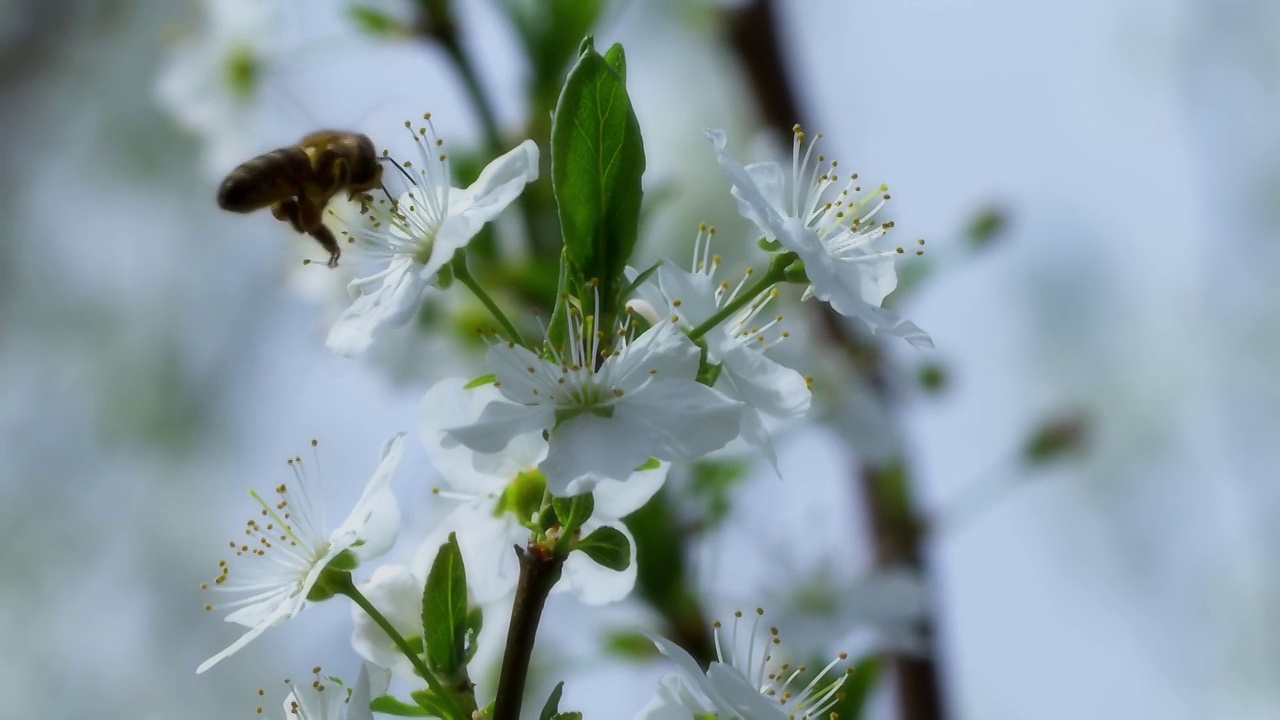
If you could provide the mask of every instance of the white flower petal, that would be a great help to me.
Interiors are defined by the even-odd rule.
[[[422,595],[425,581],[404,566],[388,565],[377,568],[369,582],[359,589],[403,637],[420,636],[422,632],[421,621]],[[352,615],[354,627],[351,642],[354,650],[365,660],[379,667],[388,669],[398,678],[411,681],[417,680],[413,666],[386,633],[362,609],[352,604]]]
[[[690,326],[696,326],[708,319],[718,311],[715,301],[715,281],[708,274],[687,272],[676,267],[667,260],[657,270],[658,282],[662,294],[671,306],[671,312],[679,315],[684,323]]]
[[[496,399],[485,406],[479,418],[474,423],[445,429],[446,436],[468,447],[481,453],[496,453],[507,447],[513,437],[534,432],[539,433],[552,427],[555,421],[554,407],[546,405],[524,406]]]
[[[612,370],[615,385],[628,392],[632,392],[649,382],[667,379],[694,379],[699,368],[701,352],[683,331],[670,322],[661,322],[645,332],[628,345],[612,360],[614,364]]]
[[[630,477],[635,469],[648,460],[653,453],[653,443],[640,425],[626,413],[619,411],[610,419],[587,413],[565,421],[558,426],[551,438],[548,456],[539,466],[546,478],[548,490],[557,497],[564,497],[589,491],[603,479],[624,479]]]
[[[526,185],[536,180],[539,174],[539,149],[532,140],[526,140],[518,146],[492,161],[468,189],[451,191],[449,215],[437,238],[437,246],[451,247],[449,253],[464,245],[488,222],[499,214],[520,195]]]
[[[614,421],[625,413],[652,442],[651,454],[661,460],[692,460],[723,447],[738,436],[744,404],[728,399],[718,392],[692,380],[667,379],[654,381],[642,391],[622,397],[617,406]]]
[[[739,345],[723,357],[723,373],[737,397],[753,408],[770,416],[781,419],[800,418],[808,412],[811,402],[811,392],[804,377],[794,370],[778,363],[765,356],[762,352]]]
[[[668,676],[659,681],[659,689],[654,698],[639,711],[635,720],[693,720],[703,714],[714,711],[714,708],[709,708],[686,690],[674,676]]]
[[[787,194],[788,189],[785,174],[782,168],[777,162],[769,161],[749,164],[745,166],[746,173],[765,200],[782,214],[789,214]]]
[[[594,499],[594,517],[602,520],[609,519],[620,519],[639,509],[660,490],[665,481],[671,464],[663,462],[651,469],[637,471],[624,480],[606,479],[599,482],[593,491]]]
[[[750,684],[739,669],[716,662],[711,662],[707,672],[708,680],[722,700],[718,704],[722,713],[753,720],[785,720],[788,716],[782,705],[775,699],[768,699]]]
[[[301,608],[302,602],[297,603],[281,603],[268,615],[242,635],[228,647],[206,660],[197,668],[196,673],[201,674],[221,661],[237,652],[268,629],[282,621],[291,617]]]
[[[373,699],[384,694],[389,686],[390,674],[386,671],[364,662],[353,688],[349,701],[346,720],[374,720],[370,705]]]
[[[390,481],[402,456],[404,433],[392,437],[384,446],[380,462],[365,488],[364,492],[348,517],[331,536],[330,545],[338,550],[350,548],[362,561],[377,557],[390,549],[399,530],[400,514],[390,487]]]
[[[487,404],[501,397],[499,391],[490,385],[465,390],[466,380],[454,378],[437,381],[426,393],[419,408],[420,435],[429,457],[445,484],[457,491],[476,494],[500,493],[515,475],[504,472],[505,466],[500,463],[481,469],[476,465],[479,458],[490,458],[499,456],[481,455],[449,438],[445,428],[475,422]]]
[[[724,698],[720,696],[719,691],[710,683],[699,665],[689,653],[679,646],[663,637],[646,633],[650,640],[654,642],[659,651],[674,662],[683,679],[709,699],[711,705],[717,708],[722,708],[727,706]]]
[[[588,605],[598,606],[620,601],[630,594],[635,585],[637,574],[634,538],[622,521],[606,523],[600,521],[594,516],[581,526],[584,537],[600,527],[607,526],[617,529],[625,536],[632,549],[632,562],[623,571],[615,571],[598,564],[582,552],[571,552],[564,564],[562,578],[552,591],[561,592],[571,592],[581,602]]]
[[[715,148],[718,162],[723,172],[729,177],[732,187],[732,194],[738,202],[740,215],[756,224],[765,236],[771,239],[779,239],[784,233],[782,225],[783,217],[757,186],[755,180],[743,165],[726,150],[727,138],[722,130],[705,130],[704,132]]]
[[[331,329],[326,342],[329,348],[342,355],[355,356],[364,353],[372,343],[373,335],[381,328],[403,324],[416,313],[420,299],[430,280],[421,276],[416,262],[409,256],[398,256],[393,258],[377,290],[359,296],[340,316]],[[358,285],[362,280],[355,280],[352,285]]]

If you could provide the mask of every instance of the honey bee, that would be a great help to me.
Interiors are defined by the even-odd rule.
[[[382,165],[370,138],[360,133],[328,130],[308,134],[296,145],[270,151],[244,162],[229,173],[218,190],[217,203],[222,209],[239,213],[247,213],[269,206],[274,217],[287,222],[299,233],[310,235],[330,253],[328,267],[337,267],[341,249],[333,234],[322,222],[324,209],[334,196],[346,189],[351,200],[382,185]]]

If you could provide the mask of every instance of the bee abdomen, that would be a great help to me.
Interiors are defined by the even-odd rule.
[[[220,208],[235,212],[250,212],[293,197],[312,174],[312,166],[309,156],[299,147],[287,147],[262,154],[241,164],[229,173],[218,190],[217,201]]]

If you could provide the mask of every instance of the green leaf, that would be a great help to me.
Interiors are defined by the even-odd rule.
[[[352,5],[347,8],[347,14],[362,31],[378,37],[403,37],[410,34],[408,30],[399,20],[376,8],[364,5]]]
[[[411,692],[411,697],[425,710],[427,714],[442,718],[446,718],[450,717],[450,712],[448,704],[443,701],[429,690],[425,689]]]
[[[490,374],[482,375],[472,380],[463,387],[468,390],[485,385],[489,385],[496,381],[496,376],[491,373]]]
[[[1083,449],[1087,443],[1089,432],[1089,419],[1084,413],[1077,411],[1067,411],[1059,414],[1042,423],[1024,442],[1022,453],[1023,461],[1034,466],[1051,462],[1076,453]]]
[[[560,682],[554,688],[547,699],[539,716],[539,720],[552,720],[558,713],[558,705],[561,698],[564,683]]]
[[[607,632],[603,643],[605,651],[613,655],[633,660],[641,660],[653,657],[656,653],[654,643],[649,637],[638,631],[627,629],[620,629]]]
[[[990,206],[980,210],[970,221],[965,232],[965,238],[970,248],[976,250],[983,249],[995,242],[1006,229],[1008,222],[1006,214],[998,207]]]
[[[429,715],[430,711],[422,706],[406,703],[391,695],[385,695],[374,699],[371,704],[370,709],[375,712],[404,717],[419,717]]]
[[[554,716],[552,720],[582,720],[582,712],[572,711],[571,712],[559,713]]]
[[[590,518],[594,510],[594,495],[589,492],[566,498],[553,498],[553,507],[557,518],[564,530],[566,535],[570,534],[582,526],[585,521]]]
[[[605,526],[597,529],[580,541],[574,548],[583,552],[595,562],[614,571],[621,571],[629,567],[631,560],[631,547],[625,535],[615,527]]]
[[[433,669],[447,676],[452,675],[465,664],[465,645],[468,617],[466,575],[462,557],[455,534],[451,533],[447,543],[441,546],[429,573],[422,600],[422,619],[428,662]]]
[[[640,128],[620,73],[589,45],[567,77],[556,107],[551,140],[552,180],[567,256],[583,281],[598,279],[604,316],[612,314],[617,281],[637,241],[645,160]],[[609,51],[621,58],[621,49]]]
[[[478,648],[478,638],[483,626],[483,612],[481,607],[478,605],[470,609],[467,617],[466,628],[465,662],[470,663],[473,658]]]
[[[606,52],[604,56],[605,61],[617,72],[621,79],[625,82],[626,76],[626,63],[624,50],[621,44],[615,43]]]

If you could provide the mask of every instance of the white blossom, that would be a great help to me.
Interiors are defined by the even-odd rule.
[[[376,332],[385,327],[403,324],[415,314],[425,289],[437,281],[440,272],[477,233],[508,206],[539,173],[539,149],[530,139],[490,163],[468,189],[453,188],[449,159],[427,115],[423,126],[413,133],[419,157],[398,167],[412,184],[394,203],[379,197],[368,204],[369,212],[342,235],[382,266],[379,272],[353,280],[348,288],[355,299],[333,325],[326,342],[332,350],[352,357],[368,349]],[[395,170],[384,170],[384,181]]]
[[[782,320],[782,314],[766,315],[765,311],[777,293],[771,287],[704,334],[708,361],[720,365],[720,373],[715,386],[729,397],[743,401],[750,410],[743,415],[742,434],[749,444],[759,449],[776,469],[777,461],[771,438],[765,428],[764,417],[785,420],[802,417],[810,410],[811,394],[806,379],[797,372],[774,361],[764,354],[764,350],[788,337],[787,331],[775,329]],[[715,229],[703,227],[695,239],[691,271],[685,272],[666,259],[657,269],[657,284],[644,283],[638,289],[642,303],[660,308],[685,329],[692,329],[705,323],[724,306],[734,301],[750,277],[750,272],[735,286],[714,279],[721,259],[710,254],[710,244]]]
[[[930,348],[933,341],[918,326],[881,307],[885,297],[897,287],[896,258],[906,252],[901,246],[890,247],[878,242],[894,224],[871,221],[890,197],[884,185],[856,200],[861,188],[856,173],[842,180],[837,175],[837,163],[813,152],[817,142],[804,146],[805,135],[797,125],[794,138],[791,173],[786,173],[776,161],[744,166],[726,150],[726,135],[717,129],[705,131],[715,148],[719,164],[728,177],[742,216],[752,221],[767,238],[798,254],[811,284],[805,294],[829,303],[838,313],[864,321],[873,332],[899,335],[915,347]]]
[[[425,584],[425,572],[419,575],[402,565],[382,565],[375,571],[368,582],[359,586],[360,592],[386,619],[403,638],[413,638],[422,636],[422,600]],[[353,604],[351,609],[353,622],[352,647],[363,659],[377,667],[388,669],[395,677],[410,681],[420,680],[414,666],[385,631],[361,608]]]
[[[714,624],[715,658],[704,673],[691,655],[677,645],[661,637],[652,637],[659,650],[677,665],[678,674],[664,678],[654,699],[639,712],[636,720],[663,720],[716,718],[720,720],[803,720],[826,717],[838,700],[837,694],[846,679],[842,672],[833,678],[831,673],[847,658],[842,652],[802,686],[797,680],[808,671],[805,666],[792,666],[779,658],[781,640],[777,628],[770,628],[767,635],[759,631],[759,620],[764,611],[757,609],[752,626],[745,637],[739,638],[739,624],[743,614],[737,612],[728,638],[719,622]]]
[[[514,343],[495,343],[488,352],[488,363],[502,396],[488,403],[475,421],[445,428],[446,435],[479,452],[492,454],[503,450],[515,436],[544,432],[549,442],[546,457],[537,464],[553,494],[562,497],[589,491],[604,479],[625,480],[652,457],[664,461],[692,460],[722,447],[739,436],[743,405],[696,381],[701,352],[673,321],[663,320],[633,339],[625,326],[616,332],[594,331],[596,317],[571,309],[567,314],[568,349],[552,349],[548,359]],[[615,340],[612,349],[604,344],[606,336]]]
[[[220,607],[233,609],[224,619],[250,629],[227,648],[205,661],[196,669],[199,674],[242,648],[269,628],[300,613],[309,603],[308,597],[324,569],[341,554],[350,550],[357,560],[367,560],[383,554],[393,545],[401,519],[389,483],[401,456],[403,435],[398,435],[386,444],[379,464],[349,516],[333,532],[327,532],[318,480],[305,470],[300,456],[288,461],[294,473],[293,483],[282,483],[275,488],[276,501],[270,503],[255,491],[250,494],[259,503],[261,519],[249,519],[244,532],[246,538],[230,543],[236,557],[230,562],[222,560],[212,589],[249,594]]]
[[[526,545],[530,539],[529,517],[522,517],[519,496],[540,498],[547,482],[537,467],[547,457],[549,444],[538,431],[515,436],[495,454],[480,454],[449,439],[446,427],[477,420],[488,403],[501,400],[500,390],[488,385],[467,390],[459,379],[436,382],[423,399],[421,414],[422,440],[445,485],[437,494],[462,502],[425,542],[413,569],[424,574],[450,532],[456,533],[467,571],[469,587],[477,602],[487,603],[511,594],[517,585],[519,566],[512,545]],[[621,518],[640,508],[661,488],[669,468],[666,462],[632,472],[628,478],[603,480],[593,487],[594,513],[580,530],[584,536],[605,525],[619,530],[634,547],[634,540]],[[584,603],[598,605],[620,600],[629,594],[636,582],[636,563],[632,563],[623,571],[614,571],[598,564],[581,551],[569,554],[554,592],[571,592]]]
[[[166,61],[157,81],[156,92],[159,103],[183,128],[196,134],[205,144],[204,163],[211,176],[221,175],[252,153],[250,122],[265,72],[287,51],[288,45],[281,37],[281,7],[278,0],[204,0],[205,19],[199,33],[179,38]]]
[[[321,677],[318,673],[311,683],[291,684],[291,691],[284,701],[284,720],[374,720],[370,705],[374,698],[384,693],[388,686],[389,676],[384,672],[364,664],[355,683],[349,690],[332,678]]]

